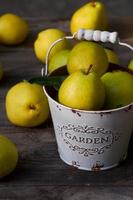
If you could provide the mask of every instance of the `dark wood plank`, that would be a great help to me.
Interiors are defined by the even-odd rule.
[[[12,1],[6,0],[8,1],[1,0],[1,11],[0,9],[1,14],[7,12],[13,12],[22,16],[29,16],[29,15],[35,18],[42,16],[45,19],[59,19],[70,18],[73,12],[81,6],[89,2],[86,0],[81,0],[83,1],[77,0],[76,2],[71,0],[60,0],[56,1],[50,0],[49,1],[43,0],[36,0],[38,1],[29,0],[27,6],[27,0],[23,0],[22,4],[21,2],[17,0]],[[131,0],[127,1],[123,0],[111,1],[102,0],[103,4],[104,2],[106,6],[108,11],[108,15],[111,16],[128,16],[132,15],[133,1]]]
[[[83,186],[81,185],[100,186],[116,186],[114,187],[121,186],[133,186],[133,169],[132,171],[133,163],[133,157],[131,153],[125,163],[121,164],[120,166],[110,170],[95,173],[86,171],[78,170],[63,163],[60,159],[57,152],[57,147],[55,143],[55,139],[54,134],[52,128],[39,128],[34,130],[30,129],[14,128],[14,133],[10,127],[11,133],[7,133],[9,130],[3,131],[4,133],[16,143],[19,149],[20,155],[20,159],[17,168],[14,173],[7,177],[3,179],[1,184],[7,187],[11,185],[16,187],[21,185],[34,186],[34,184],[39,185],[37,186],[44,185],[66,185],[64,186],[70,185],[74,186],[78,185]]]
[[[17,200],[15,199],[23,200],[23,199],[27,200],[31,200],[35,199],[40,200],[86,200],[97,200],[95,199],[102,200],[106,200],[104,199],[113,200],[111,199],[120,200],[131,200],[133,199],[133,195],[132,188],[130,187],[126,188],[128,187],[123,188],[119,186],[115,188],[111,187],[110,188],[104,187],[92,187],[88,186],[82,187],[60,186],[62,187],[52,186],[39,186],[41,187],[36,186],[32,186],[26,187],[28,186],[21,186],[23,187],[16,186],[15,189],[11,186],[8,188],[4,187],[0,188],[0,199],[10,199]]]
[[[6,135],[14,141],[18,147],[20,156],[19,163],[16,169],[12,174],[5,178],[0,180],[0,199],[47,199],[64,200],[88,199],[88,195],[92,199],[116,199],[129,200],[133,198],[133,157],[132,153],[133,149],[132,140],[130,146],[128,158],[122,165],[111,170],[94,173],[92,172],[81,171],[67,165],[60,160],[57,150],[53,127],[51,121],[51,120],[39,127],[33,128],[27,128],[15,127],[7,120],[4,102],[6,94],[9,88],[16,83],[24,79],[28,79],[34,76],[38,76],[40,73],[42,65],[35,57],[33,49],[33,43],[38,32],[43,29],[50,27],[56,27],[60,28],[68,33],[69,31],[69,21],[58,21],[54,20],[50,21],[45,21],[42,19],[34,19],[28,18],[31,29],[31,34],[25,43],[20,46],[10,47],[1,46],[0,51],[0,60],[3,64],[5,69],[5,76],[0,85],[0,132]],[[111,30],[118,30],[123,41],[127,41],[133,44],[133,38],[131,33],[133,32],[133,18],[122,18],[124,19],[115,18],[111,20]],[[126,65],[132,57],[132,53],[125,48],[120,48],[116,47],[123,64]]]

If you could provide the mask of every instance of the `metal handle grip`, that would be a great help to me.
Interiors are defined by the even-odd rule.
[[[99,42],[108,42],[113,43],[113,44],[118,42],[118,33],[116,32],[98,31],[100,30],[90,30],[80,29],[77,33],[77,39],[80,40],[94,41]]]

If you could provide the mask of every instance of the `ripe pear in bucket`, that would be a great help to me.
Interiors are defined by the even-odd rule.
[[[67,68],[69,74],[70,74],[80,69],[85,69],[87,65],[88,66],[93,65],[93,68],[90,70],[95,72],[101,76],[103,74],[107,71],[109,63],[108,60],[106,53],[103,47],[99,44],[95,42],[82,41],[75,45],[71,51],[68,59]]]
[[[104,74],[101,78],[102,81],[104,85],[106,94],[105,104],[105,108],[108,109],[112,109],[121,107],[127,105],[131,103],[133,103],[133,75],[127,72],[118,70],[118,71],[109,72]]]
[[[102,30],[106,30],[108,22],[106,9],[103,3],[95,1],[93,1],[86,4],[77,10],[73,15],[70,22],[70,29],[72,34],[77,31],[81,28],[88,29]]]
[[[64,105],[74,109],[87,110],[97,110],[101,109],[104,103],[105,96],[105,92],[104,87],[101,81],[99,76],[94,72],[90,72],[90,69],[83,69],[85,70],[80,70],[73,73],[66,78],[61,85],[59,89],[58,96],[59,102]]]
[[[112,50],[108,48],[105,48],[105,51],[107,55],[108,59],[108,61],[109,63],[120,64],[119,58],[115,51]]]
[[[133,70],[133,59],[132,59],[129,64],[128,67],[129,69]]]
[[[51,59],[49,63],[49,65],[48,69],[49,73],[51,73],[57,69],[63,66],[66,66],[67,64],[68,58],[71,50],[67,49],[64,49],[60,51],[55,54]]]

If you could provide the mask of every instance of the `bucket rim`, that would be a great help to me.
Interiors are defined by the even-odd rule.
[[[43,86],[44,93],[46,94],[47,98],[51,99],[51,100],[59,106],[63,107],[68,110],[74,110],[74,111],[83,113],[98,114],[104,113],[106,114],[119,111],[123,110],[127,110],[125,111],[130,110],[131,110],[133,106],[133,102],[127,105],[123,106],[119,108],[112,109],[102,110],[95,110],[91,111],[78,109],[69,107],[62,104],[52,98],[48,93],[45,88],[45,86]]]

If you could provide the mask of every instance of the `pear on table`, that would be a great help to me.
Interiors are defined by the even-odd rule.
[[[90,2],[81,7],[76,11],[75,12],[72,17],[70,23],[70,28],[72,35],[75,31],[76,33],[80,28],[87,29],[102,30],[106,30],[108,22],[106,9],[103,3],[97,1],[93,1],[91,2]]]
[[[49,108],[47,99],[43,91],[43,89],[40,85],[36,84],[37,83],[32,84],[26,81],[18,83],[9,89],[6,96],[6,103],[5,101],[6,107],[6,113],[9,120],[9,121],[15,125],[25,127],[34,127],[39,125],[45,122],[49,116]]]
[[[27,22],[21,17],[12,13],[6,13],[0,17],[0,43],[7,45],[17,45],[22,43],[27,38],[29,31],[29,26]]]
[[[4,177],[10,174],[16,167],[18,160],[18,151],[15,144],[9,139],[5,136],[0,134],[0,178]]]

